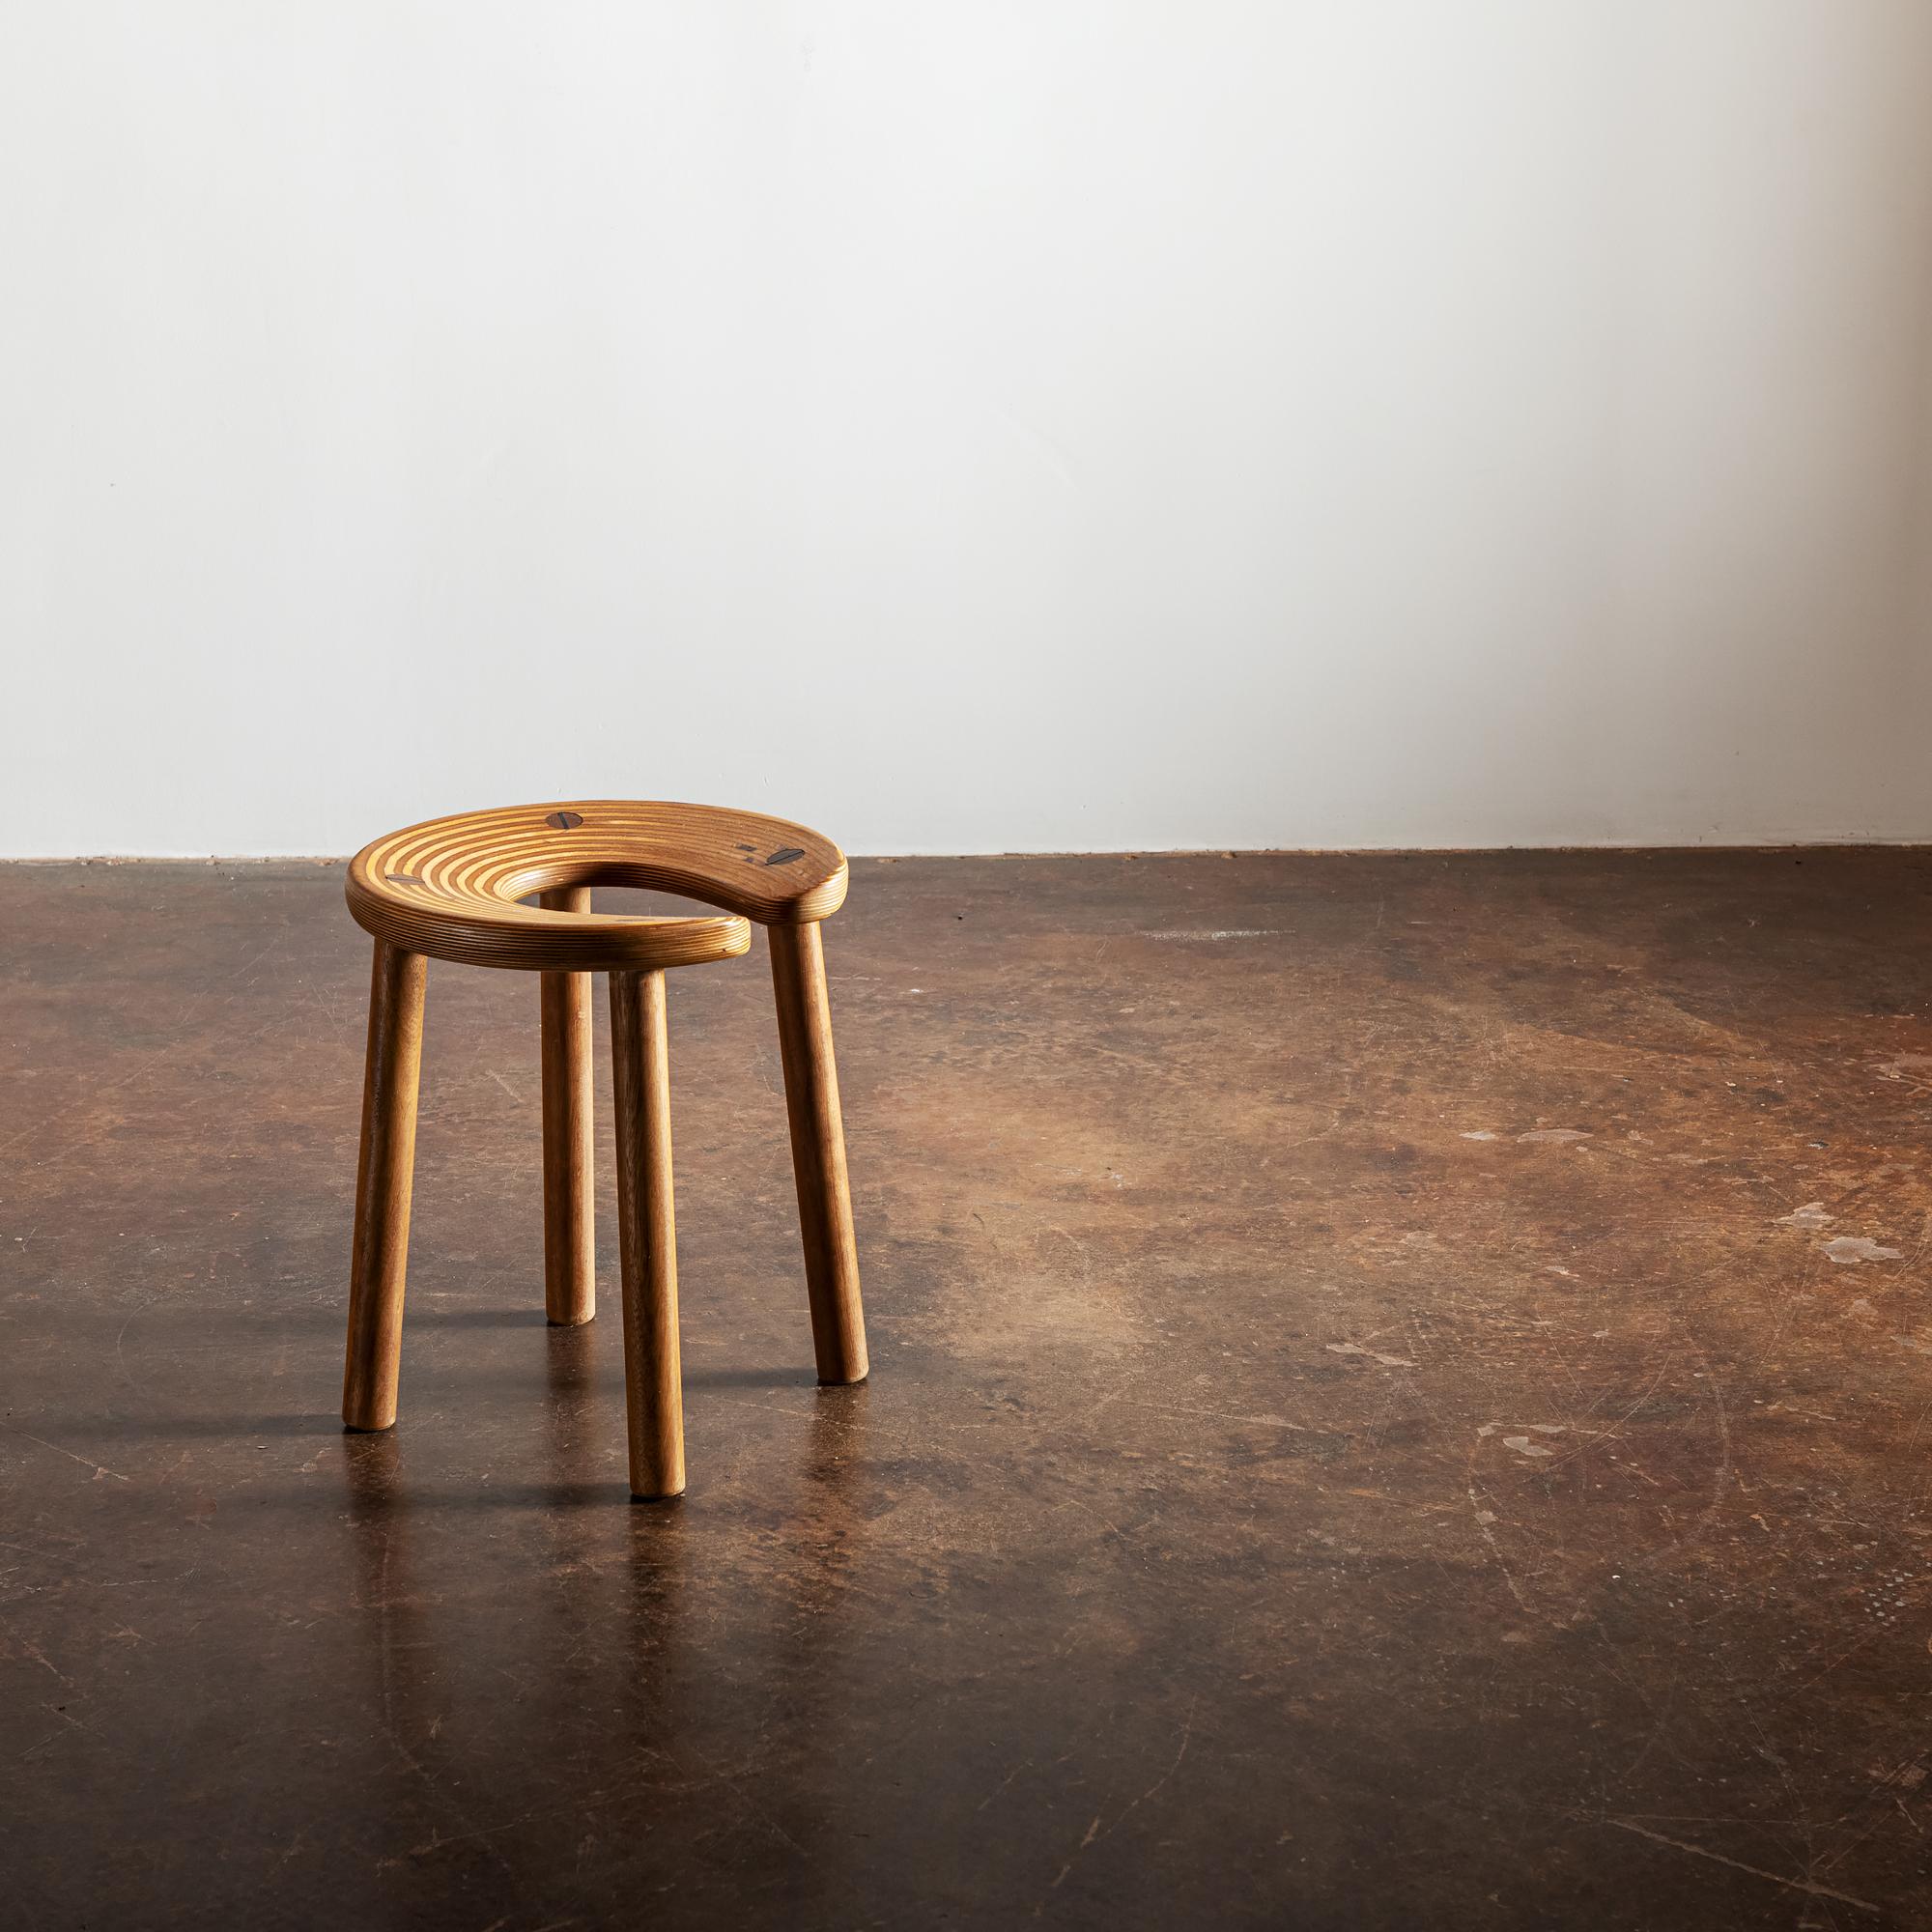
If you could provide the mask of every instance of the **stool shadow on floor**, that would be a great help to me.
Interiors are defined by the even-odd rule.
[[[244,1415],[220,1415],[65,1417],[58,1423],[43,1419],[32,1429],[9,1429],[24,1439],[49,1444],[67,1453],[79,1455],[100,1442],[183,1439],[244,1441],[258,1437],[294,1438],[341,1435],[339,1418],[330,1412],[278,1413]]]
[[[817,1389],[820,1385],[810,1367],[787,1366],[783,1368],[685,1368],[684,1379],[687,1386],[705,1388],[744,1388],[773,1390],[783,1388]],[[839,1399],[836,1392],[829,1397],[835,1402]]]
[[[412,1319],[418,1325],[433,1328],[459,1328],[481,1329],[544,1327],[550,1325],[541,1307],[530,1308],[433,1311],[416,1314]],[[334,1325],[339,1328],[341,1324],[338,1316]]]
[[[332,1509],[347,1501],[351,1522],[358,1527],[381,1526],[395,1536],[409,1520],[505,1511],[566,1515],[584,1508],[606,1511],[624,1491],[621,1470],[603,1477],[418,1487],[410,1481],[402,1443],[393,1435],[344,1433],[337,1421],[333,1435],[340,1446],[343,1485],[327,1498]]]

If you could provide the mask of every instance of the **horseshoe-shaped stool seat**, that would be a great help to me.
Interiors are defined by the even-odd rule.
[[[429,821],[373,841],[349,865],[348,907],[375,940],[353,1254],[343,1418],[350,1430],[387,1430],[395,1419],[427,958],[540,974],[547,1308],[552,1323],[580,1324],[595,1315],[590,985],[594,972],[610,975],[631,1490],[638,1498],[672,1497],[684,1490],[665,970],[741,956],[751,949],[750,922],[768,927],[818,1379],[831,1384],[865,1380],[867,1361],[819,924],[844,901],[848,868],[838,846],[811,830],[758,814],[672,803],[587,800],[479,811]],[[719,915],[620,918],[591,910],[597,885],[660,889],[722,909]]]

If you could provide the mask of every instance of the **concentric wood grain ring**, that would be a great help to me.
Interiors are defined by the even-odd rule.
[[[832,841],[800,826],[759,814],[674,803],[587,800],[507,808],[441,818],[402,830],[368,844],[350,864],[346,895],[353,915],[367,931],[404,950],[471,964],[533,971],[647,970],[732,957],[750,950],[749,923],[798,924],[824,919],[842,903],[848,880],[844,856]],[[548,911],[517,902],[541,892],[601,884],[663,890],[724,908],[729,917],[638,918]]]

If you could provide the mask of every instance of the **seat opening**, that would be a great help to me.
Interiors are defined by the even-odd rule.
[[[521,903],[535,904],[538,895],[561,889],[587,887],[600,890],[597,913],[604,916],[690,916],[698,909],[707,914],[721,907],[731,909],[726,900],[700,891],[706,881],[671,864],[586,856],[573,861],[560,859],[527,866],[503,882],[499,892]],[[677,902],[667,906],[639,907],[628,902],[639,895],[673,897]]]

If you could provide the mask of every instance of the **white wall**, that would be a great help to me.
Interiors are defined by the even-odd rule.
[[[0,647],[5,653],[0,852],[343,852],[389,825],[448,809],[579,792],[718,799],[805,818],[860,851],[1932,837],[1932,5],[1920,0],[0,0]]]

